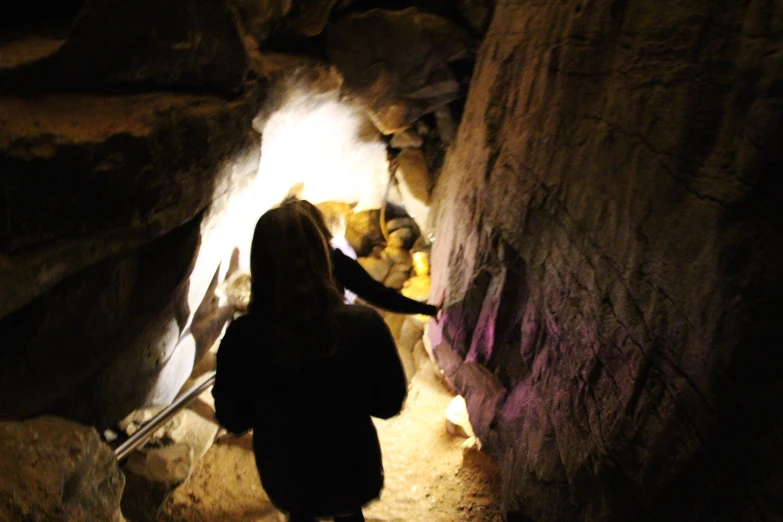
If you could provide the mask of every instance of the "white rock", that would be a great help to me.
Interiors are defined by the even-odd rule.
[[[417,276],[428,276],[430,273],[430,266],[429,253],[425,251],[418,251],[412,254],[413,264],[414,269]]]
[[[196,461],[200,460],[206,452],[212,446],[219,429],[219,425],[203,417],[190,409],[185,409],[173,419],[178,420],[177,424],[170,427],[168,434],[168,438],[176,444],[185,444],[189,446],[193,449],[194,457]]]
[[[465,401],[462,396],[457,395],[450,403],[446,411],[446,428],[449,433],[456,436],[469,438],[474,436],[473,430],[470,422]]]
[[[135,452],[129,456],[127,466],[130,471],[153,482],[157,482],[172,486],[184,482],[190,474],[195,463],[192,447],[184,443],[170,445],[160,448],[156,448]]]
[[[135,410],[118,423],[119,429],[129,436],[134,434],[141,426],[149,421],[163,409],[163,406]]]

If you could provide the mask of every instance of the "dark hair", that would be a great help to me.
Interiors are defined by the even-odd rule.
[[[329,247],[319,228],[310,216],[295,206],[285,205],[265,212],[257,222],[251,247],[250,266],[252,280],[249,313],[256,317],[256,324],[262,325],[270,340],[269,349],[280,350],[280,356],[301,362],[336,351],[337,341],[332,312],[343,302],[332,280],[332,269]]]
[[[333,236],[329,228],[326,224],[323,214],[318,208],[309,201],[300,199],[294,197],[290,197],[285,199],[281,206],[290,206],[298,209],[312,219],[327,242],[331,240]]]

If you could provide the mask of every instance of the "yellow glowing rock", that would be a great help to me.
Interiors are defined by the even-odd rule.
[[[401,293],[407,297],[419,301],[425,301],[428,299],[430,291],[430,276],[426,275],[417,275],[407,280],[403,286]]]
[[[413,263],[415,272],[417,276],[425,276],[430,274],[430,270],[429,253],[422,251],[413,253]]]

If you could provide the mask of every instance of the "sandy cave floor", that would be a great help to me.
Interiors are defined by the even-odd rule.
[[[445,429],[445,410],[453,395],[433,376],[420,372],[413,380],[406,406],[400,415],[387,421],[375,420],[383,451],[386,485],[380,500],[366,507],[364,511],[367,522],[496,522],[502,520],[498,507],[499,485],[497,464],[482,452],[468,451],[463,458],[463,438],[450,435]],[[280,522],[286,520],[270,503],[261,486],[253,460],[251,434],[240,438],[223,434],[200,462],[191,477],[174,492],[162,509],[159,522]],[[314,427],[313,436],[318,437],[318,430],[328,427]]]

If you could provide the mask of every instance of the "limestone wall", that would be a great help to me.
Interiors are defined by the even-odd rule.
[[[447,298],[442,330],[431,333],[436,358],[466,399],[477,436],[504,465],[504,503],[511,520],[770,520],[782,517],[783,355],[777,317],[781,299],[783,123],[783,5],[766,1],[696,2],[599,1],[526,2],[500,0],[481,50],[459,132],[434,192],[436,241],[433,256],[433,294]]]

